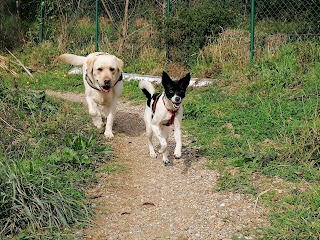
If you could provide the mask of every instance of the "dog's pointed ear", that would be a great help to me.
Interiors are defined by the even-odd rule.
[[[181,88],[182,88],[186,89],[188,86],[190,82],[191,77],[190,73],[187,73],[187,75],[179,80]]]
[[[164,71],[163,70],[162,77],[162,85],[164,86],[171,82],[172,82],[172,80],[168,74]]]

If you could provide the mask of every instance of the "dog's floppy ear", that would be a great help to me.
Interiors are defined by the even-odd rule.
[[[94,63],[96,59],[96,56],[91,56],[87,59],[86,64],[87,62],[87,70],[86,68],[87,74],[88,76],[91,81],[93,81],[93,69]]]
[[[93,69],[94,63],[96,59],[96,58],[98,55],[102,55],[106,53],[103,52],[96,52],[89,54],[86,62],[87,64],[87,74],[89,78],[89,79],[93,80]]]
[[[187,72],[187,75],[179,80],[180,84],[180,87],[184,89],[186,89],[188,86],[190,82],[191,77],[189,72],[188,74]]]
[[[118,66],[120,72],[123,72],[124,66],[124,62],[120,59],[116,57],[116,59]]]

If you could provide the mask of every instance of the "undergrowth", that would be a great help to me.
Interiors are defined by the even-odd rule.
[[[210,159],[209,167],[220,171],[222,175],[219,180],[216,191],[232,189],[237,192],[254,194],[263,203],[271,209],[269,217],[270,225],[263,228],[255,235],[263,239],[319,239],[319,208],[320,152],[319,145],[320,123],[319,118],[320,56],[311,49],[319,47],[317,43],[306,42],[288,43],[275,55],[269,55],[259,61],[245,73],[248,80],[238,83],[236,87],[219,83],[200,90],[194,89],[188,92],[184,110],[185,119],[184,124],[193,135],[196,143]]]
[[[24,239],[31,237],[38,239],[74,239],[75,235],[69,229],[87,224],[93,214],[84,190],[95,182],[95,171],[101,164],[111,158],[111,148],[98,142],[99,135],[90,128],[87,114],[80,105],[56,101],[50,98],[43,92],[31,92],[20,89],[7,88],[0,84],[0,107],[1,111],[0,124],[1,128],[0,135],[0,227],[0,233],[1,239],[14,237]]]
[[[190,68],[195,72],[202,72],[206,76],[213,76],[219,80],[214,84],[200,89],[190,88],[184,101],[184,114],[183,127],[194,137],[194,142],[209,159],[208,167],[218,171],[222,174],[214,191],[235,191],[241,193],[251,194],[269,209],[269,224],[253,234],[258,238],[265,239],[319,239],[319,211],[320,151],[319,147],[320,131],[319,110],[320,64],[319,43],[310,41],[285,43],[280,44],[271,52],[262,52],[253,65],[249,66],[237,41],[233,43],[236,50],[230,58],[230,51],[219,51],[231,43],[226,40],[203,49],[196,66]],[[26,104],[21,101],[14,105],[21,106],[23,111],[11,109],[2,117],[8,124],[1,122],[11,132],[0,139],[7,139],[8,143],[0,146],[4,153],[3,158],[8,158],[9,151],[19,162],[30,176],[38,168],[51,170],[50,174],[64,174],[70,169],[80,169],[82,174],[92,176],[92,152],[99,152],[103,150],[83,151],[82,147],[74,149],[73,142],[88,149],[96,145],[92,143],[93,139],[80,131],[87,128],[80,127],[79,119],[72,117],[72,122],[64,121],[69,116],[57,115],[59,106],[53,102],[46,108],[40,94],[35,102]],[[23,77],[16,80],[19,86],[34,89],[51,89],[65,91],[83,91],[81,76],[77,75],[71,76],[66,73],[69,67],[59,65],[51,67],[46,73],[36,73],[34,78]],[[123,98],[140,102],[145,101],[135,81],[124,81]],[[130,68],[141,73],[144,68],[151,69],[156,65],[136,60]],[[78,173],[71,172],[64,180],[70,179],[72,186],[83,187],[87,182],[79,182]],[[28,112],[26,123],[13,120],[20,115],[25,116]],[[239,32],[225,32],[225,40]],[[39,109],[38,105],[43,109],[35,114],[33,109]],[[67,115],[72,108],[62,105],[69,110],[63,113]],[[69,136],[70,131],[81,134]],[[219,58],[214,55],[219,52],[223,53]],[[1,108],[7,108],[7,104],[2,103]],[[45,157],[41,157],[44,152],[49,154]],[[5,120],[12,119],[13,123]],[[44,120],[38,121],[41,116]],[[27,138],[25,132],[29,134]]]

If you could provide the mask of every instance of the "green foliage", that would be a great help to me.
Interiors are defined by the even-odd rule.
[[[25,27],[24,25],[17,17],[13,16],[6,16],[1,14],[0,17],[0,27],[1,31],[0,38],[0,49],[4,49],[5,47],[11,50],[22,45],[24,37],[25,31]]]
[[[232,190],[243,193],[257,194],[263,192],[269,185],[259,182],[259,176],[263,175],[271,178],[273,185],[279,177],[282,182],[289,182],[292,187],[282,190],[288,192],[285,197],[281,198],[280,194],[272,193],[259,197],[262,202],[271,208],[270,225],[255,235],[265,239],[319,239],[319,224],[318,218],[319,189],[318,185],[320,177],[319,168],[320,160],[319,137],[320,127],[319,116],[320,60],[319,55],[313,51],[319,48],[318,43],[306,41],[286,44],[274,55],[266,55],[251,68],[246,70],[250,82],[236,87],[227,84],[222,86],[213,85],[203,89],[189,91],[184,105],[184,126],[193,134],[196,144],[201,147],[202,152],[210,158],[210,168],[218,169],[221,174],[216,190]],[[302,189],[301,193],[295,189]]]
[[[137,101],[141,103],[145,102],[146,100],[145,96],[138,87],[138,81],[137,81],[131,80],[133,81],[125,82],[124,81],[124,86],[122,95],[125,99]]]
[[[260,1],[256,2],[256,7],[255,7],[257,19],[272,19],[276,21],[283,22],[288,22],[290,23],[295,22],[300,24],[296,24],[297,28],[290,33],[306,33],[315,32],[315,33],[319,31],[319,21],[317,13],[319,9],[318,1],[311,1],[306,4],[306,2],[301,0],[295,1],[281,1],[273,0],[271,1]],[[284,31],[281,28],[281,32]]]
[[[306,69],[301,69],[297,55],[297,48],[289,45],[282,49],[280,56],[275,60],[263,61],[252,70],[255,76],[256,82],[248,87],[244,88],[238,93],[229,94],[217,86],[212,86],[206,89],[191,93],[192,97],[185,105],[185,116],[188,127],[193,129],[201,146],[209,146],[204,148],[205,152],[211,155],[213,159],[232,158],[237,158],[237,164],[246,165],[254,160],[260,162],[260,168],[264,168],[273,161],[287,162],[294,165],[299,164],[303,165],[306,161],[316,166],[320,163],[317,144],[319,126],[317,117],[319,113],[318,104],[318,92],[320,81],[314,75],[314,68]],[[281,145],[267,144],[269,140]],[[306,178],[316,179],[318,174]],[[258,156],[251,158],[246,157],[253,154]],[[209,133],[207,129],[213,129]],[[213,141],[216,146],[212,147]],[[285,173],[281,176],[286,178]]]
[[[217,1],[207,0],[192,4],[185,3],[187,1],[179,1],[174,4],[172,14],[168,22],[168,30],[163,33],[170,36],[165,36],[164,39],[168,37],[172,60],[175,61],[192,64],[195,60],[195,56],[201,48],[205,46],[209,37],[213,37],[220,33],[224,28],[231,27],[235,24],[239,16],[240,9],[235,8],[233,1]]]
[[[112,152],[110,147],[103,145],[97,141],[98,135],[87,126],[89,121],[86,112],[80,110],[81,106],[64,104],[48,99],[44,92],[30,92],[18,89],[8,89],[0,84],[0,107],[2,114],[0,120],[1,130],[0,135],[0,193],[1,191],[0,214],[1,238],[9,235],[24,239],[25,236],[37,236],[37,238],[51,238],[58,239],[63,230],[79,225],[87,224],[92,214],[84,189],[91,185],[95,180],[95,174],[96,168],[108,159]],[[66,239],[73,235],[67,234],[62,239]]]
[[[48,171],[45,171],[41,166],[37,166],[31,161],[15,161],[5,158],[0,161],[1,184],[0,225],[2,226],[1,231],[3,235],[10,234],[20,231],[27,231],[31,233],[37,232],[41,229],[48,228],[51,230],[68,227],[72,224],[84,222],[88,221],[88,217],[91,213],[89,205],[83,201],[85,197],[83,192],[76,190],[72,185],[63,183],[59,175],[52,174]]]

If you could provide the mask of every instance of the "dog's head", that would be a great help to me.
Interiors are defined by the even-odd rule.
[[[109,92],[116,83],[120,77],[122,73],[124,65],[123,61],[115,56],[107,53],[98,52],[88,55],[87,64],[87,72],[88,76],[96,86],[97,84],[99,89],[104,92]]]
[[[162,79],[162,84],[165,90],[165,94],[167,98],[171,101],[176,108],[177,108],[181,105],[182,100],[185,96],[186,92],[186,90],[190,82],[190,73],[189,73],[184,77],[179,80],[172,80],[169,75],[165,72],[163,72]]]

